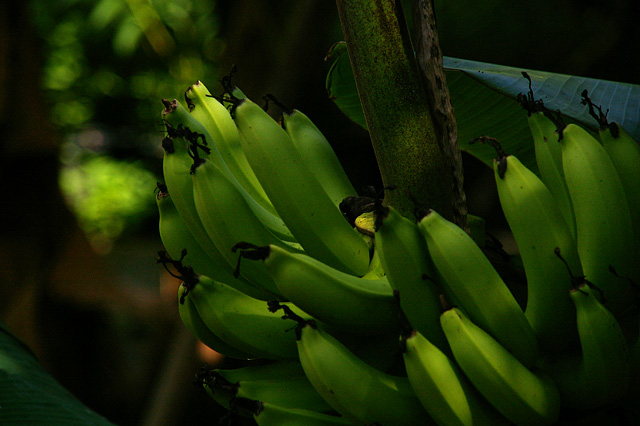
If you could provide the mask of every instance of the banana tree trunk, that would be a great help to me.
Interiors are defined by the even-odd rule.
[[[466,228],[466,207],[462,190],[462,172],[458,144],[451,144],[451,136],[455,137],[455,120],[441,99],[449,99],[442,67],[442,56],[439,52],[430,2],[416,2],[416,23],[426,22],[430,15],[432,24],[421,31],[419,52],[423,52],[421,66],[425,72],[420,72],[400,0],[337,0],[337,7],[359,94],[374,150],[384,185],[397,188],[385,192],[385,203],[392,205],[408,217],[412,217],[416,209],[433,209]],[[438,68],[437,78],[430,78]]]

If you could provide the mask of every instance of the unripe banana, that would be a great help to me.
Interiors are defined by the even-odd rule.
[[[463,230],[434,211],[431,211],[419,221],[418,226],[426,240],[429,253],[439,274],[442,287],[448,300],[459,305],[472,320],[490,334],[526,366],[533,366],[538,357],[538,341],[524,313],[500,276],[473,239]]]
[[[582,269],[575,242],[560,210],[556,199],[541,180],[514,156],[505,154],[496,140],[492,140],[500,156],[494,162],[494,172],[498,195],[502,209],[518,248],[523,263],[527,281],[527,302],[525,314],[538,340],[543,351],[559,351],[577,339],[575,324],[575,310],[567,292],[572,286],[572,278],[567,267],[573,275],[582,275]],[[567,266],[563,262],[555,253],[558,248]]]
[[[460,309],[453,307],[443,312],[441,319],[442,326],[458,365],[480,393],[504,416],[518,426],[537,426],[552,425],[557,421],[561,404],[558,388],[550,378],[541,373],[530,370],[521,363],[503,346],[490,335],[470,320]]]
[[[282,320],[279,315],[270,312],[268,304],[248,296],[222,283],[214,281],[201,275],[197,283],[190,289],[186,297],[192,298],[201,318],[211,332],[230,345],[239,349],[255,358],[277,359],[297,359],[297,354],[295,336],[288,322]]]
[[[283,115],[284,128],[289,135],[293,144],[297,149],[309,172],[315,174],[327,194],[337,207],[345,197],[357,194],[341,164],[329,142],[311,120],[303,112],[295,110],[285,111]]]
[[[375,234],[375,245],[390,285],[398,294],[401,309],[413,329],[417,330],[439,348],[448,353],[449,348],[439,323],[441,308],[439,296],[440,292],[433,281],[437,276],[437,272],[429,256],[429,252],[424,238],[421,234],[416,223],[404,217],[394,207],[386,207],[377,212],[379,225]]]
[[[242,147],[255,173],[274,206],[298,242],[309,255],[339,270],[360,276],[366,272],[369,262],[369,251],[367,245],[358,234],[344,219],[340,211],[324,190],[315,175],[309,172],[286,131],[261,108],[247,98],[240,100],[234,110],[234,118],[240,132]]]
[[[198,81],[197,83],[189,87],[185,93],[185,98],[189,101],[191,114],[208,132],[210,142],[216,146],[223,160],[236,180],[249,195],[264,208],[274,214],[275,210],[250,166],[240,144],[240,137],[236,126],[228,110],[224,105],[211,95],[209,91],[202,82]]]
[[[611,159],[623,187],[630,210],[635,244],[636,261],[640,260],[640,225],[640,144],[629,135],[622,126],[612,122],[608,124],[606,128],[600,130],[599,134],[603,145],[607,153]],[[640,275],[636,274],[636,278]]]
[[[238,242],[247,241],[262,245],[271,244],[285,246],[294,251],[293,246],[279,238],[256,216],[247,199],[243,197],[235,184],[213,163],[203,158],[200,162],[196,163],[192,174],[194,201],[198,215],[208,235],[230,264],[239,265],[239,255],[234,251],[234,247]],[[272,293],[276,297],[280,296],[279,291],[263,266],[259,263],[251,262],[237,269],[239,273],[256,286]]]
[[[292,408],[284,407],[264,401],[240,399],[235,401],[235,406],[240,405],[249,409],[253,412],[253,416],[258,426],[356,426],[360,424],[352,422],[340,416],[299,408]]]
[[[430,416],[441,426],[496,426],[509,424],[508,420],[501,415],[492,407],[484,399],[472,385],[454,360],[448,356],[416,330],[401,340],[404,349],[403,354],[408,379],[417,396]]]
[[[214,370],[209,373],[207,384],[213,393],[220,391],[226,395],[231,394],[233,398],[240,398],[257,400],[288,408],[297,408],[323,412],[327,412],[333,410],[317,392],[304,374],[294,376],[276,377],[261,379],[247,379],[235,381],[230,381]]]
[[[231,267],[219,253],[213,251],[213,256],[209,256],[200,246],[179,215],[165,186],[161,185],[156,197],[159,213],[159,232],[164,246],[172,259],[176,260],[180,259],[183,264],[191,266],[197,273],[209,276],[219,281],[228,282],[235,288],[255,298],[266,301],[274,298],[273,294],[252,285],[241,277],[235,278]]]
[[[605,305],[617,316],[631,305],[633,293],[629,283],[614,276],[610,271],[611,265],[623,276],[633,277],[637,275],[638,266],[633,253],[634,246],[632,221],[629,207],[623,187],[615,168],[605,149],[592,135],[576,124],[568,124],[562,131],[560,141],[562,149],[563,168],[574,208],[577,230],[577,246],[584,273],[587,279],[602,290]]]
[[[564,176],[562,161],[562,151],[558,141],[559,136],[554,122],[553,115],[544,105],[542,100],[535,100],[531,86],[531,79],[527,73],[522,73],[529,82],[529,91],[527,95],[519,94],[518,100],[528,114],[527,119],[530,131],[533,139],[536,163],[542,180],[553,195],[574,239],[576,235],[575,217],[571,200]]]
[[[336,339],[318,327],[312,322],[301,322],[297,330],[300,361],[307,376],[316,389],[334,409],[344,417],[359,424],[378,424],[382,426],[426,426],[435,425],[418,400],[406,377],[393,376],[382,372],[370,366],[358,358]]]
[[[619,324],[612,313],[596,297],[596,292],[585,281],[570,291],[570,296],[575,305],[577,316],[576,320],[580,341],[580,352],[561,355],[553,361],[544,361],[544,365],[558,385],[564,406],[581,411],[588,410],[604,406],[622,398],[628,389],[631,370],[629,348]]]
[[[373,278],[357,277],[335,269],[304,253],[295,253],[274,245],[260,247],[249,247],[240,254],[249,259],[260,260],[282,295],[312,317],[335,327],[339,327],[355,333],[373,335],[398,330],[398,309],[390,286],[386,278]]]
[[[251,356],[230,345],[221,339],[210,330],[203,321],[194,304],[192,298],[186,297],[188,292],[188,285],[181,284],[178,293],[178,310],[182,321],[186,328],[200,341],[210,348],[219,353],[232,358],[243,359],[249,359]]]

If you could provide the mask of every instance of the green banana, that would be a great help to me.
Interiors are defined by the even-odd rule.
[[[233,287],[255,298],[266,301],[274,298],[273,294],[252,285],[243,278],[235,278],[231,267],[219,253],[213,252],[214,256],[210,256],[203,250],[180,217],[168,191],[164,185],[160,184],[156,199],[159,212],[159,231],[164,247],[172,259],[181,260],[183,264],[192,266],[195,271],[216,280],[229,283]]]
[[[627,133],[623,127],[611,121],[606,128],[600,130],[599,134],[603,145],[613,164],[617,172],[623,187],[630,210],[635,244],[636,259],[640,259],[640,218],[640,145]]]
[[[611,265],[623,276],[635,277],[638,269],[633,256],[634,245],[630,210],[623,187],[613,164],[606,151],[600,143],[584,129],[575,124],[570,124],[562,129],[560,139],[562,150],[563,168],[574,208],[577,230],[577,246],[584,273],[587,279],[602,290],[606,306],[616,315],[627,309],[632,302],[633,293],[630,285],[614,276],[609,269]]]
[[[581,349],[578,354],[572,353],[563,355],[552,361],[546,363],[546,368],[557,384],[561,395],[563,406],[582,411],[589,410],[604,406],[620,399],[624,396],[629,386],[631,373],[630,352],[621,328],[614,316],[597,298],[594,291],[585,281],[569,292],[576,309],[576,319]]]
[[[426,410],[439,426],[491,426],[506,425],[510,423],[492,407],[484,399],[471,384],[455,362],[435,345],[416,330],[401,338],[401,343],[404,349],[403,356],[408,379],[418,398]]]
[[[255,173],[274,206],[296,239],[308,254],[339,270],[360,276],[366,272],[369,262],[369,251],[367,245],[353,228],[344,219],[339,209],[324,190],[315,175],[311,174],[285,130],[260,107],[250,100],[246,98],[238,101],[233,111],[235,121],[239,130],[243,149]]]
[[[432,280],[436,278],[435,266],[431,262],[425,240],[422,236],[415,222],[403,217],[394,207],[381,207],[377,214],[377,221],[378,225],[375,235],[375,248],[379,255],[390,285],[396,291],[399,298],[401,309],[413,329],[417,330],[442,350],[449,351],[446,339],[439,324],[441,309],[439,296],[440,291]]]
[[[181,284],[178,293],[178,310],[182,321],[186,328],[200,341],[213,350],[226,356],[239,359],[249,359],[251,356],[243,352],[226,343],[211,331],[202,320],[191,298],[186,296],[188,286]]]
[[[193,161],[188,152],[188,143],[185,139],[186,133],[184,129],[167,125],[168,136],[163,139],[163,176],[172,200],[180,216],[191,233],[201,247],[217,264],[223,265],[228,263],[208,236],[198,216],[193,199],[192,179],[189,174]],[[170,116],[177,107],[177,104],[164,100],[165,108],[162,116]]]
[[[214,371],[226,380],[230,382],[235,382],[251,380],[255,381],[289,377],[295,377],[304,375],[304,371],[298,359],[290,360],[266,360],[261,359],[250,361],[240,367],[234,368],[218,368]]]
[[[206,128],[189,113],[178,101],[174,100],[171,104],[171,111],[165,115],[168,124],[174,128],[173,132],[184,137],[188,144],[187,154],[196,162],[204,158],[215,164],[228,179],[234,184],[238,191],[248,203],[257,218],[276,235],[287,241],[294,241],[293,237],[282,220],[274,211],[273,207],[266,208],[253,198],[238,181],[226,163],[216,144],[210,143],[212,139]],[[193,173],[194,167],[193,162],[189,169]]]
[[[305,373],[314,387],[336,411],[349,420],[362,424],[378,424],[382,426],[422,426],[435,425],[418,400],[406,377],[394,376],[375,369],[357,357],[336,339],[316,325],[315,321],[305,321],[301,319],[289,309],[285,309],[286,315],[297,320],[299,324],[296,330],[299,357]]]
[[[418,222],[418,227],[426,240],[429,253],[440,276],[440,282],[448,300],[459,305],[472,320],[490,334],[506,348],[521,362],[528,367],[534,365],[539,351],[537,339],[524,313],[506,285],[482,251],[471,237],[459,227],[432,210]]]
[[[168,137],[163,141],[164,152],[163,161],[163,173],[165,181],[175,206],[180,216],[191,233],[209,257],[213,259],[216,265],[226,265],[232,268],[236,265],[228,248],[224,246],[224,251],[221,251],[209,236],[197,212],[194,198],[193,179],[190,173],[194,163],[194,156],[198,156],[198,147],[191,153],[191,145],[196,145],[201,136],[179,124],[175,127],[168,123],[167,128]],[[262,281],[249,281],[242,277],[238,280],[220,280],[231,284],[228,285],[237,286],[242,291],[250,290],[250,286],[255,287],[255,291],[248,293],[257,298],[267,300],[273,299],[274,295],[265,295],[266,291],[261,287]],[[165,101],[166,108],[162,116],[171,117],[174,112],[181,111],[188,115],[177,101],[171,102]]]
[[[259,426],[350,426],[359,424],[350,421],[340,416],[315,411],[301,408],[285,407],[274,404],[267,401],[262,401],[242,399],[235,401],[235,406],[240,405],[246,409],[250,410],[253,414],[254,419]]]
[[[198,282],[190,288],[187,297],[192,299],[203,321],[212,333],[228,344],[255,358],[278,359],[297,359],[297,354],[295,336],[290,326],[277,315],[271,313],[267,303],[250,297],[225,284],[212,280],[208,277],[200,276]]]
[[[370,280],[367,276],[357,277],[340,271],[304,253],[295,253],[275,245],[258,247],[244,244],[241,256],[254,260],[260,260],[274,281],[280,294],[311,316],[334,327],[341,327],[351,332],[372,335],[397,330],[398,324],[398,308],[393,296],[393,292],[386,278],[376,278],[377,274]]]
[[[298,408],[322,412],[327,412],[332,410],[325,400],[320,396],[304,374],[293,376],[278,377],[256,380],[248,379],[236,381],[229,381],[213,369],[207,379],[207,385],[213,393],[220,391],[225,398],[231,394],[233,399],[238,398],[257,400],[288,408]]]
[[[531,370],[526,367],[493,337],[471,321],[459,308],[452,307],[442,312],[441,323],[456,361],[466,376],[480,393],[505,417],[518,426],[542,426],[554,424],[558,419],[561,403],[559,391],[554,382],[547,376]]]
[[[227,108],[212,95],[202,82],[198,82],[190,86],[185,93],[185,98],[188,102],[191,115],[208,131],[209,139],[217,148],[231,173],[246,192],[258,203],[272,214],[276,214],[275,210],[250,166],[240,144],[240,137],[236,126]]]
[[[498,158],[494,160],[493,166],[498,195],[502,209],[513,235],[523,262],[527,283],[527,302],[525,313],[543,351],[560,351],[577,338],[575,326],[575,310],[567,292],[573,285],[567,266],[573,275],[582,275],[582,269],[575,241],[554,197],[539,177],[522,164],[515,155],[506,155],[496,140],[491,140],[498,153]],[[556,254],[556,249],[559,249],[566,266]]]
[[[197,310],[191,298],[186,297],[190,288],[192,288],[199,282],[201,275],[195,273],[192,267],[183,264],[181,259],[173,259],[167,256],[167,252],[160,251],[158,260],[172,276],[182,280],[181,284],[178,288],[178,311],[182,321],[186,328],[199,340],[207,346],[217,352],[229,357],[243,359],[250,358],[247,354],[243,352],[222,340],[207,327]],[[170,269],[168,265],[172,266],[175,272]]]
[[[617,123],[608,121],[607,114],[602,112],[601,107],[594,105],[585,89],[582,93],[582,104],[588,106],[590,115],[595,118],[599,125],[599,137],[602,144],[613,164],[623,187],[630,210],[635,246],[635,258],[640,260],[640,144],[632,138],[622,126]]]
[[[576,238],[576,230],[575,217],[571,200],[565,179],[562,163],[562,151],[558,141],[559,136],[556,130],[557,126],[550,111],[544,105],[542,99],[535,101],[531,85],[531,79],[527,73],[522,73],[529,82],[529,91],[527,95],[519,94],[518,100],[528,114],[527,120],[534,144],[535,159],[541,178],[556,200],[564,218],[574,239]]]
[[[283,119],[284,127],[305,164],[307,172],[314,174],[333,203],[337,206],[348,196],[356,195],[357,193],[350,181],[339,160],[329,142],[321,132],[307,116],[298,110],[284,110]]]
[[[192,175],[193,193],[194,202],[200,219],[207,233],[230,264],[238,265],[239,258],[233,247],[238,243],[245,240],[260,245],[272,244],[287,247],[291,250],[295,250],[294,246],[278,238],[254,213],[246,199],[241,194],[237,187],[216,165],[205,158],[195,163]],[[236,270],[254,284],[280,297],[279,291],[262,264],[255,262],[251,262]]]

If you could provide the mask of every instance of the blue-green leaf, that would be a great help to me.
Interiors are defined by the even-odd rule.
[[[588,113],[587,107],[581,104],[581,93],[586,89],[593,102],[608,113],[608,119],[622,125],[636,140],[640,140],[640,86],[630,84],[538,71],[445,57],[444,66],[458,128],[460,148],[490,165],[495,155],[493,149],[486,145],[469,144],[470,140],[483,134],[498,139],[507,153],[514,154],[532,170],[536,170],[533,145],[526,118],[527,114],[516,100],[518,94],[529,92],[529,82],[521,74],[525,70],[532,79],[532,89],[536,99],[541,99],[550,110],[559,110],[568,121],[575,121],[588,128],[595,130],[596,122]],[[346,49],[340,47],[327,77],[327,89],[330,96],[341,110],[355,122],[366,128]]]

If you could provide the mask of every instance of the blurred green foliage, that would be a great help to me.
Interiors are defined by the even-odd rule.
[[[156,176],[138,163],[115,159],[106,155],[97,155],[91,158],[86,158],[80,165],[66,166],[61,170],[60,183],[73,209],[79,213],[78,217],[80,225],[90,238],[90,242],[96,251],[105,253],[109,251],[115,237],[119,236],[127,229],[131,229],[152,213],[156,204],[140,201],[151,199],[151,189],[156,181]]]
[[[169,95],[179,96],[191,84],[200,79],[219,75],[216,63],[224,46],[218,35],[219,25],[212,0],[58,0],[31,0],[33,22],[42,40],[44,57],[42,84],[50,105],[50,117],[62,134],[62,167],[60,184],[88,237],[102,249],[108,247],[126,230],[130,230],[155,214],[153,186],[160,173],[157,169],[163,128],[160,119],[161,99]]]

